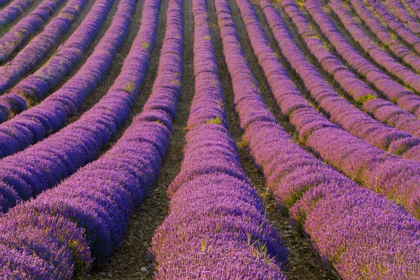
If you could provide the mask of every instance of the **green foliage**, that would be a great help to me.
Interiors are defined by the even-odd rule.
[[[369,94],[369,95],[362,96],[356,99],[357,102],[363,104],[367,103],[368,101],[373,100],[377,98],[377,96]]]
[[[221,118],[217,117],[216,118],[212,118],[212,119],[206,121],[206,124],[222,124],[222,122]]]

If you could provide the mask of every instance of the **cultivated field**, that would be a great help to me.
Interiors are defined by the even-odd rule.
[[[223,279],[284,279],[419,280],[420,273],[420,0],[13,0],[0,0],[0,214],[0,279]]]

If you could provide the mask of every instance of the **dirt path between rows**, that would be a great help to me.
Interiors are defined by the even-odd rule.
[[[166,188],[178,173],[183,156],[182,150],[185,143],[185,136],[186,132],[183,128],[187,125],[188,114],[194,91],[193,56],[193,19],[191,11],[191,0],[185,0],[184,5],[184,30],[185,34],[184,55],[184,72],[182,93],[178,111],[178,116],[174,124],[174,132],[161,173],[154,185],[151,193],[140,208],[133,213],[128,224],[128,233],[121,248],[116,251],[105,268],[100,271],[94,271],[83,278],[87,279],[153,279],[153,265],[148,256],[148,252],[154,232],[166,217],[169,203],[166,193]],[[308,238],[299,234],[294,230],[288,217],[284,216],[277,210],[275,201],[271,195],[267,195],[263,174],[256,168],[247,148],[243,147],[238,150],[240,155],[242,166],[253,182],[256,190],[262,197],[267,210],[267,214],[279,233],[290,253],[289,262],[285,273],[289,279],[337,279],[324,269]],[[239,125],[239,119],[233,104],[233,94],[230,77],[224,59],[222,45],[216,19],[214,1],[209,1],[209,8],[210,26],[212,30],[216,55],[220,72],[220,78],[225,95],[227,116],[230,127],[229,131],[236,142],[241,142],[242,132]],[[260,88],[269,107],[282,123],[292,134],[294,129],[281,114],[280,110],[272,96],[268,85],[249,44],[244,26],[234,0],[230,0],[234,18],[237,25],[241,43],[244,49],[246,57],[260,84]],[[151,90],[155,77],[162,40],[167,2],[167,0],[162,3],[157,44],[153,53],[150,69],[138,101],[132,112],[132,116],[139,112]],[[100,97],[103,89],[102,85],[90,99],[87,106],[95,104]],[[126,126],[120,131],[119,136],[123,133]],[[107,76],[107,83],[112,84]],[[256,10],[261,13],[256,5]],[[135,22],[137,28],[139,23]],[[130,41],[124,45],[129,45]],[[106,148],[111,147],[112,143]]]
[[[317,279],[335,279],[330,273],[323,269],[319,258],[316,253],[312,248],[309,239],[296,232],[287,216],[282,215],[276,207],[276,203],[272,195],[268,194],[265,183],[264,176],[260,170],[256,168],[247,147],[241,147],[239,151],[242,166],[248,176],[252,181],[257,192],[262,198],[267,211],[267,215],[283,240],[285,246],[289,252],[289,263],[285,274],[289,280],[298,279],[304,280]],[[239,143],[242,139],[242,133],[239,123],[239,118],[235,110],[233,102],[234,96],[230,77],[224,60],[223,51],[219,30],[216,23],[214,1],[209,1],[211,2],[209,6],[211,25],[215,43],[216,56],[218,61],[220,72],[220,77],[225,95],[226,101],[225,106],[228,118],[229,126],[229,130],[234,140]],[[280,110],[272,95],[262,70],[258,64],[257,59],[253,53],[252,48],[248,39],[245,27],[241,19],[239,11],[234,0],[229,0],[233,17],[237,27],[241,45],[251,69],[256,77],[267,105],[278,118],[281,124],[292,131],[292,127],[281,114]],[[261,15],[261,11],[258,6],[254,5],[255,10]],[[260,22],[264,25],[264,21]]]
[[[184,64],[183,83],[181,97],[179,102],[177,118],[174,122],[174,130],[165,161],[160,174],[153,186],[149,197],[145,199],[144,203],[131,215],[128,225],[128,233],[124,240],[122,247],[115,252],[109,261],[108,265],[100,271],[94,271],[84,277],[85,280],[90,279],[98,280],[107,279],[152,279],[153,271],[152,264],[148,256],[148,250],[151,246],[151,241],[157,227],[162,223],[166,216],[168,211],[169,201],[166,195],[166,189],[178,173],[183,156],[183,149],[185,142],[185,136],[186,132],[183,128],[186,126],[194,90],[193,55],[193,21],[191,9],[191,0],[184,0],[184,32],[185,36],[184,49]],[[150,92],[155,76],[151,77],[150,73],[157,71],[152,67],[157,67],[157,60],[153,57],[151,63],[151,67],[145,85],[141,91],[141,95],[148,96]],[[159,31],[158,37],[164,34],[167,0],[162,3],[160,14]],[[139,97],[139,101],[133,109],[133,114],[140,112],[145,100]],[[160,54],[161,40],[155,47],[153,56]]]

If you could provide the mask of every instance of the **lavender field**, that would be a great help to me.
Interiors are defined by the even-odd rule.
[[[0,0],[0,279],[13,280],[191,279],[234,280],[238,279],[331,280],[420,280],[420,0],[21,0]]]

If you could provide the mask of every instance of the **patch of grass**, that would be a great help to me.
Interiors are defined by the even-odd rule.
[[[222,122],[221,118],[217,117],[216,118],[212,118],[212,119],[206,121],[206,124],[222,124]]]
[[[147,42],[143,42],[141,46],[143,49],[149,49],[150,45],[151,44]]]
[[[135,83],[133,82],[129,82],[124,86],[124,90],[128,93],[132,93],[134,91],[135,87]]]
[[[373,100],[377,98],[377,96],[369,94],[369,95],[362,96],[356,99],[357,102],[363,104],[367,103],[368,101]]]

